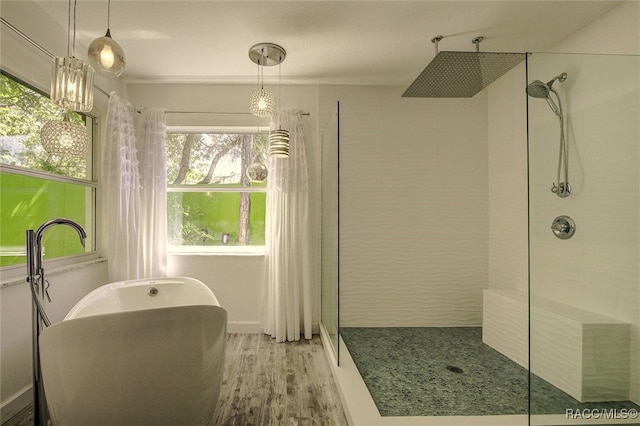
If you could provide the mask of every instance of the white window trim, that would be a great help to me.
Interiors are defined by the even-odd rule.
[[[242,246],[205,246],[191,245],[187,246],[167,245],[167,255],[188,256],[264,256],[266,253],[266,245]],[[166,126],[166,133],[192,133],[203,134],[212,133],[225,134],[268,133],[271,129],[267,126]],[[167,185],[167,192],[234,192],[267,193],[267,187],[221,187],[214,184],[196,184],[188,185],[181,184],[177,185]]]

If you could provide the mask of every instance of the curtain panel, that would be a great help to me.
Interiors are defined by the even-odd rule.
[[[102,145],[100,191],[101,209],[103,216],[103,234],[107,239],[107,249],[109,280],[115,281],[166,276],[166,186],[165,121],[164,112],[156,110],[144,111],[136,124],[132,114],[133,108],[129,102],[119,97],[116,92],[111,92],[108,106],[106,136]]]
[[[263,300],[262,325],[264,333],[272,336],[278,342],[299,340],[302,333],[306,339],[312,338],[312,302],[309,237],[308,176],[305,144],[300,110],[274,112],[271,122],[271,129],[281,128],[290,132],[290,149],[288,158],[269,158],[268,163],[269,176],[267,185],[266,214],[266,253],[265,290]]]
[[[167,244],[166,240],[167,228],[167,210],[166,206],[167,182],[166,137],[166,123],[164,110],[143,110],[137,124],[138,134],[139,167],[141,194],[141,218],[140,222],[142,246],[142,275],[147,278],[166,276],[167,254]]]

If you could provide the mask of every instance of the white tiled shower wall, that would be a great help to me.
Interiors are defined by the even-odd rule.
[[[566,83],[555,83],[563,98],[563,105],[568,117],[570,156],[570,176],[575,193],[563,201],[548,191],[556,175],[559,130],[557,120],[543,100],[531,100],[530,105],[531,160],[532,184],[532,293],[631,323],[631,400],[640,401],[640,285],[639,217],[640,189],[638,133],[638,58],[632,59],[623,66],[624,58],[577,55],[534,54],[530,57],[529,80],[539,79],[545,82],[564,70],[570,75]],[[527,174],[526,129],[522,120],[526,117],[525,70],[523,65],[489,87],[489,126],[489,288],[527,291],[527,250],[525,229],[527,221]],[[619,7],[551,49],[556,52],[640,54],[640,3],[626,2]],[[561,242],[553,237],[549,229],[552,219],[561,214],[568,214],[576,220],[577,230],[574,238]]]

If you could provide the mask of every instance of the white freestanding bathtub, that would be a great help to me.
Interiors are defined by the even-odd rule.
[[[54,425],[208,425],[213,417],[222,379],[224,361],[227,314],[209,288],[199,281],[189,278],[162,278],[118,282],[105,285],[88,294],[70,311],[63,321],[45,329],[40,336],[41,365],[47,405]]]

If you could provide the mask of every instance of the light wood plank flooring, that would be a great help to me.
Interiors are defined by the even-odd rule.
[[[298,342],[277,343],[268,336],[261,334],[229,334],[227,337],[226,366],[215,418],[212,425],[235,425],[240,426],[261,425],[311,425],[342,426],[347,425],[342,406],[320,338],[316,336],[311,340],[302,340]],[[29,406],[2,426],[18,426],[30,424],[32,417],[32,410]]]

